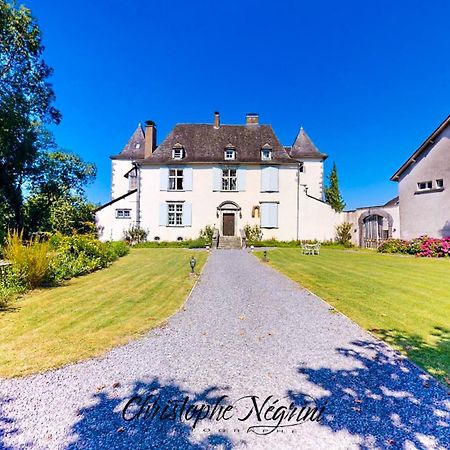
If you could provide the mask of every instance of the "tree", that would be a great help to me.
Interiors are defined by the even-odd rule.
[[[93,164],[84,162],[77,155],[59,151],[42,153],[35,164],[35,169],[29,179],[29,189],[30,193],[24,205],[24,225],[28,234],[39,231],[58,231],[64,234],[70,234],[74,232],[90,232],[94,230],[93,216],[94,206],[85,200],[85,187],[95,179],[96,169]]]
[[[345,207],[345,203],[340,193],[338,182],[338,178],[336,165],[334,162],[333,168],[328,178],[329,183],[325,190],[325,199],[336,211],[341,212]]]
[[[53,143],[51,136],[45,128],[46,124],[59,123],[62,115],[53,105],[55,97],[52,87],[48,80],[53,70],[42,60],[43,48],[41,40],[41,33],[36,21],[32,16],[30,10],[23,6],[17,7],[15,2],[0,1],[0,203],[6,205],[11,214],[7,221],[4,217],[0,227],[13,226],[19,228],[22,224],[22,217],[23,185],[27,178],[35,169],[34,165],[39,152],[51,147]]]

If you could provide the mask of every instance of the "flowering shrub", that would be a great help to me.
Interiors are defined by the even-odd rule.
[[[443,257],[450,256],[450,237],[446,237],[441,239],[428,237],[429,236],[422,236],[408,241],[397,239],[392,239],[385,242],[378,248],[378,251],[385,253],[402,253],[414,255],[421,257]]]

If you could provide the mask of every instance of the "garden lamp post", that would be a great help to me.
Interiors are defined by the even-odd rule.
[[[194,257],[193,255],[190,260],[191,273],[194,273],[194,269],[196,265],[196,261],[197,262],[195,258]]]

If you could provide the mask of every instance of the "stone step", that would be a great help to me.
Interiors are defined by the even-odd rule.
[[[218,249],[240,249],[241,247],[241,240],[239,237],[231,236],[223,236],[219,237]]]

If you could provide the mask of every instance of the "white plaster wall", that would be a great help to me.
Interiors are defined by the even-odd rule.
[[[301,175],[301,183],[307,185],[308,189],[308,194],[314,197],[319,199],[323,199],[323,162],[320,160],[308,160],[304,162],[304,171]]]
[[[124,231],[136,223],[136,211],[137,193],[133,193],[123,199],[117,201],[108,206],[105,207],[96,212],[96,222],[99,238],[102,241],[114,241],[121,240],[123,237]],[[131,209],[131,219],[116,218],[116,209],[126,209]]]
[[[435,144],[425,151],[416,162],[401,177],[399,183],[401,234],[402,239],[410,239],[424,235],[435,237],[444,237],[450,235],[450,126],[435,139]],[[436,179],[444,179],[444,191],[417,193],[417,183],[425,181],[432,181],[435,188]]]
[[[172,241],[180,237],[184,239],[193,239],[198,237],[201,229],[208,225],[221,229],[220,217],[217,217],[217,208],[223,201],[233,201],[241,207],[242,217],[237,217],[236,234],[247,225],[260,225],[260,218],[251,218],[252,208],[265,201],[278,202],[278,228],[262,228],[264,239],[292,240],[297,238],[297,166],[279,166],[279,192],[261,192],[261,166],[249,165],[245,166],[245,191],[227,192],[213,192],[213,165],[193,165],[193,191],[160,191],[160,168],[156,166],[142,166],[141,173],[140,226],[148,231],[148,239],[153,240],[157,235],[161,240]],[[322,162],[308,162],[305,166],[305,173],[300,173],[299,202],[300,211],[299,230],[299,239],[309,239],[328,240],[334,238],[336,225],[342,219],[329,205],[306,195],[304,185],[308,184],[308,194],[316,193],[321,199],[322,191]],[[122,238],[124,229],[135,222],[137,194],[133,194],[104,208],[97,213],[97,222],[102,231],[100,238],[104,240],[116,240]],[[167,201],[184,201],[192,204],[192,227],[175,227],[159,226],[160,203]],[[113,191],[114,198],[128,191],[127,179],[124,184],[119,175],[125,173],[131,166],[130,161],[113,161],[116,180]],[[132,208],[132,219],[115,219],[116,208]]]
[[[340,213],[336,212],[329,204],[323,202],[318,199],[309,197],[310,191],[309,189],[307,196],[304,191],[300,197],[300,224],[299,235],[301,240],[315,240],[323,241],[334,240],[336,236],[336,227],[344,221],[344,216]]]
[[[111,183],[111,194],[112,200],[123,195],[128,192],[129,183],[128,182],[128,178],[123,177],[132,167],[132,160],[112,160],[111,165],[112,174]]]

